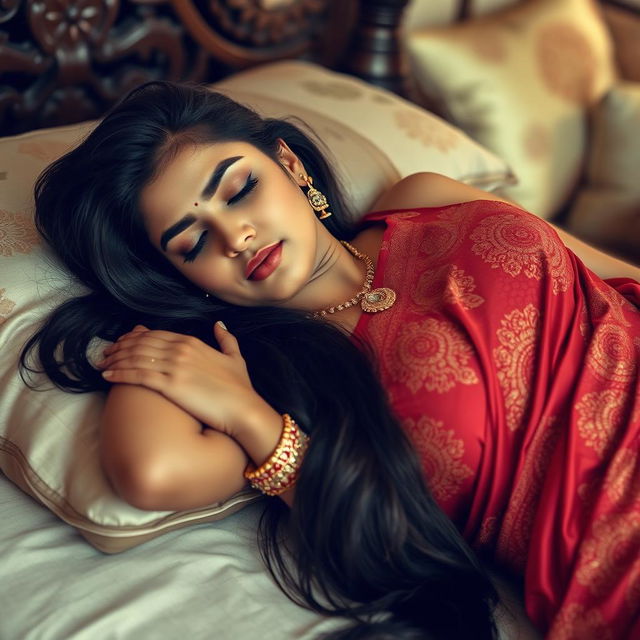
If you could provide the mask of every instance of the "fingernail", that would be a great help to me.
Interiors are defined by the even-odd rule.
[[[226,326],[223,321],[219,320],[218,322],[217,320],[217,324],[221,326],[225,331],[229,331],[228,330]]]
[[[112,377],[113,373],[113,371],[107,370],[108,371],[103,371],[102,374],[103,377],[108,378]]]

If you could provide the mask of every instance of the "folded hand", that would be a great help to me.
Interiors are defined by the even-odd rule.
[[[242,417],[252,406],[266,403],[252,387],[246,365],[234,336],[217,322],[214,326],[214,335],[220,347],[219,351],[196,338],[168,331],[151,330],[139,325],[104,350],[105,359],[97,364],[103,371],[103,375],[109,382],[138,385],[157,391],[183,409],[202,423],[234,437],[235,430],[241,426]]]

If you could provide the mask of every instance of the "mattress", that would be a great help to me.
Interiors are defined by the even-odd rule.
[[[344,625],[344,621],[326,618],[295,605],[277,588],[262,565],[256,542],[256,529],[262,506],[258,502],[221,521],[178,530],[116,555],[105,555],[93,548],[70,527],[21,491],[0,474],[0,639],[5,640],[46,640],[177,639],[238,640],[259,638],[263,640],[312,639],[324,632]]]
[[[345,625],[344,619],[324,617],[295,605],[277,588],[262,564],[256,541],[257,526],[263,506],[259,501],[222,520],[173,531],[119,554],[105,555],[91,546],[72,528],[24,493],[0,474],[0,640],[257,640],[310,640]],[[503,598],[503,606],[497,610],[499,640],[541,640],[526,617],[519,597],[499,575],[495,576]]]

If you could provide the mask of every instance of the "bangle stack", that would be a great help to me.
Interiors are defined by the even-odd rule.
[[[252,487],[269,496],[278,496],[294,486],[297,480],[301,463],[310,438],[303,432],[288,414],[283,414],[283,430],[279,441],[270,457],[255,470],[250,464],[245,471],[244,476],[250,483]]]

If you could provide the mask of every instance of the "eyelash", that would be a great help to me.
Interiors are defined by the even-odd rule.
[[[232,205],[239,201],[247,195],[256,187],[258,183],[258,179],[249,174],[246,182],[243,188],[235,195],[227,201],[227,205]]]
[[[232,205],[238,202],[249,194],[258,184],[258,178],[255,178],[250,174],[245,184],[241,190],[227,201],[227,206]],[[199,237],[195,246],[187,252],[183,254],[185,263],[193,262],[201,250],[204,245],[208,231],[203,231]]]
[[[196,244],[192,249],[187,252],[183,254],[185,263],[193,262],[197,256],[200,252],[205,242],[208,231],[203,231],[198,240]]]

